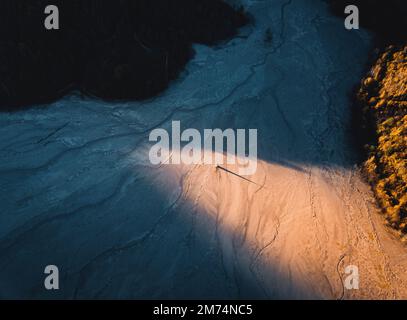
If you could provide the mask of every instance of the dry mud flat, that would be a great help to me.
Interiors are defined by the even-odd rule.
[[[47,107],[0,115],[0,200],[2,207],[0,218],[0,297],[11,298],[315,298],[324,299],[407,298],[406,281],[407,251],[383,224],[371,193],[354,166],[347,136],[350,115],[348,93],[362,76],[365,59],[370,48],[370,36],[363,32],[347,32],[341,21],[331,16],[324,1],[248,1],[243,2],[256,19],[256,27],[243,29],[240,37],[218,48],[196,47],[197,55],[189,64],[183,77],[161,96],[141,103],[107,103],[70,96]],[[183,128],[258,128],[259,165],[251,183],[211,166],[152,166],[148,159],[148,136],[153,128],[169,128],[174,120],[180,120]],[[60,267],[62,289],[52,292],[43,289],[43,269],[49,263]],[[347,265],[357,265],[360,275],[360,290],[345,290],[343,286],[344,270]],[[267,30],[273,30],[272,42],[265,41]]]

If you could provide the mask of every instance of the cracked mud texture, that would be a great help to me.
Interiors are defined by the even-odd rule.
[[[328,5],[322,1],[296,0],[252,1],[246,0],[241,2],[255,18],[256,26],[245,26],[236,38],[216,48],[195,45],[196,54],[186,67],[186,72],[161,95],[147,101],[111,103],[70,95],[48,106],[17,112],[0,114],[0,297],[13,298],[319,298],[324,299],[407,298],[407,252],[401,242],[385,227],[372,193],[352,160],[354,154],[349,144],[351,109],[348,96],[363,75],[368,53],[372,46],[372,36],[364,31],[347,32],[343,27],[343,21],[331,15]],[[153,128],[170,128],[173,120],[181,120],[182,129],[189,128],[257,128],[259,161],[257,173],[249,178],[257,184],[251,184],[213,166],[152,166],[148,159],[148,135]],[[49,264],[60,266],[61,288],[57,293],[43,290],[44,267]],[[361,279],[359,290],[346,290],[343,285],[347,265],[358,265]],[[230,164],[227,169],[235,172],[236,168]]]
[[[0,8],[0,110],[11,110],[17,107],[53,101],[74,90],[79,90],[84,94],[110,100],[141,99],[152,97],[165,89],[170,81],[175,79],[188,61],[193,56],[192,43],[212,45],[235,35],[238,28],[247,23],[247,19],[242,10],[238,11],[221,0],[123,0],[119,1],[105,0],[56,0],[51,3],[59,7],[60,19],[60,30],[46,30],[44,26],[45,15],[44,10],[50,1],[40,0],[1,0]]]

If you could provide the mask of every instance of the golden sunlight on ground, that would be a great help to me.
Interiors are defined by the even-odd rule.
[[[344,169],[317,168],[301,164],[301,168],[269,163],[259,160],[256,174],[246,180],[233,174],[238,170],[236,165],[223,165],[230,173],[213,165],[163,165],[153,168],[148,165],[148,158],[139,154],[132,156],[136,166],[144,166],[159,192],[170,194],[174,193],[174,181],[180,181],[180,191],[176,192],[175,211],[191,218],[196,228],[205,234],[212,226],[222,252],[223,261],[227,274],[250,278],[262,288],[269,298],[324,298],[338,299],[375,297],[380,298],[407,297],[407,293],[395,290],[395,282],[405,281],[404,268],[406,264],[401,265],[401,248],[388,234],[375,211],[373,200],[368,189],[356,172]],[[345,290],[343,284],[347,265],[355,265],[360,269],[360,290]],[[343,187],[352,184],[352,191]]]

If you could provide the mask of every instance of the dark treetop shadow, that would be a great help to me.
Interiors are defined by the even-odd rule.
[[[50,3],[44,0],[2,0],[0,6],[0,110],[11,110],[17,107],[50,102],[73,90],[79,90],[83,93],[109,100],[140,99],[151,97],[165,89],[170,81],[176,78],[179,73],[193,54],[192,43],[212,45],[233,36],[239,27],[248,22],[242,9],[236,10],[221,0],[155,0],[123,0],[119,1],[99,0],[56,0],[51,3],[59,8],[60,22],[60,30],[47,30],[44,26],[45,15],[44,10]]]

